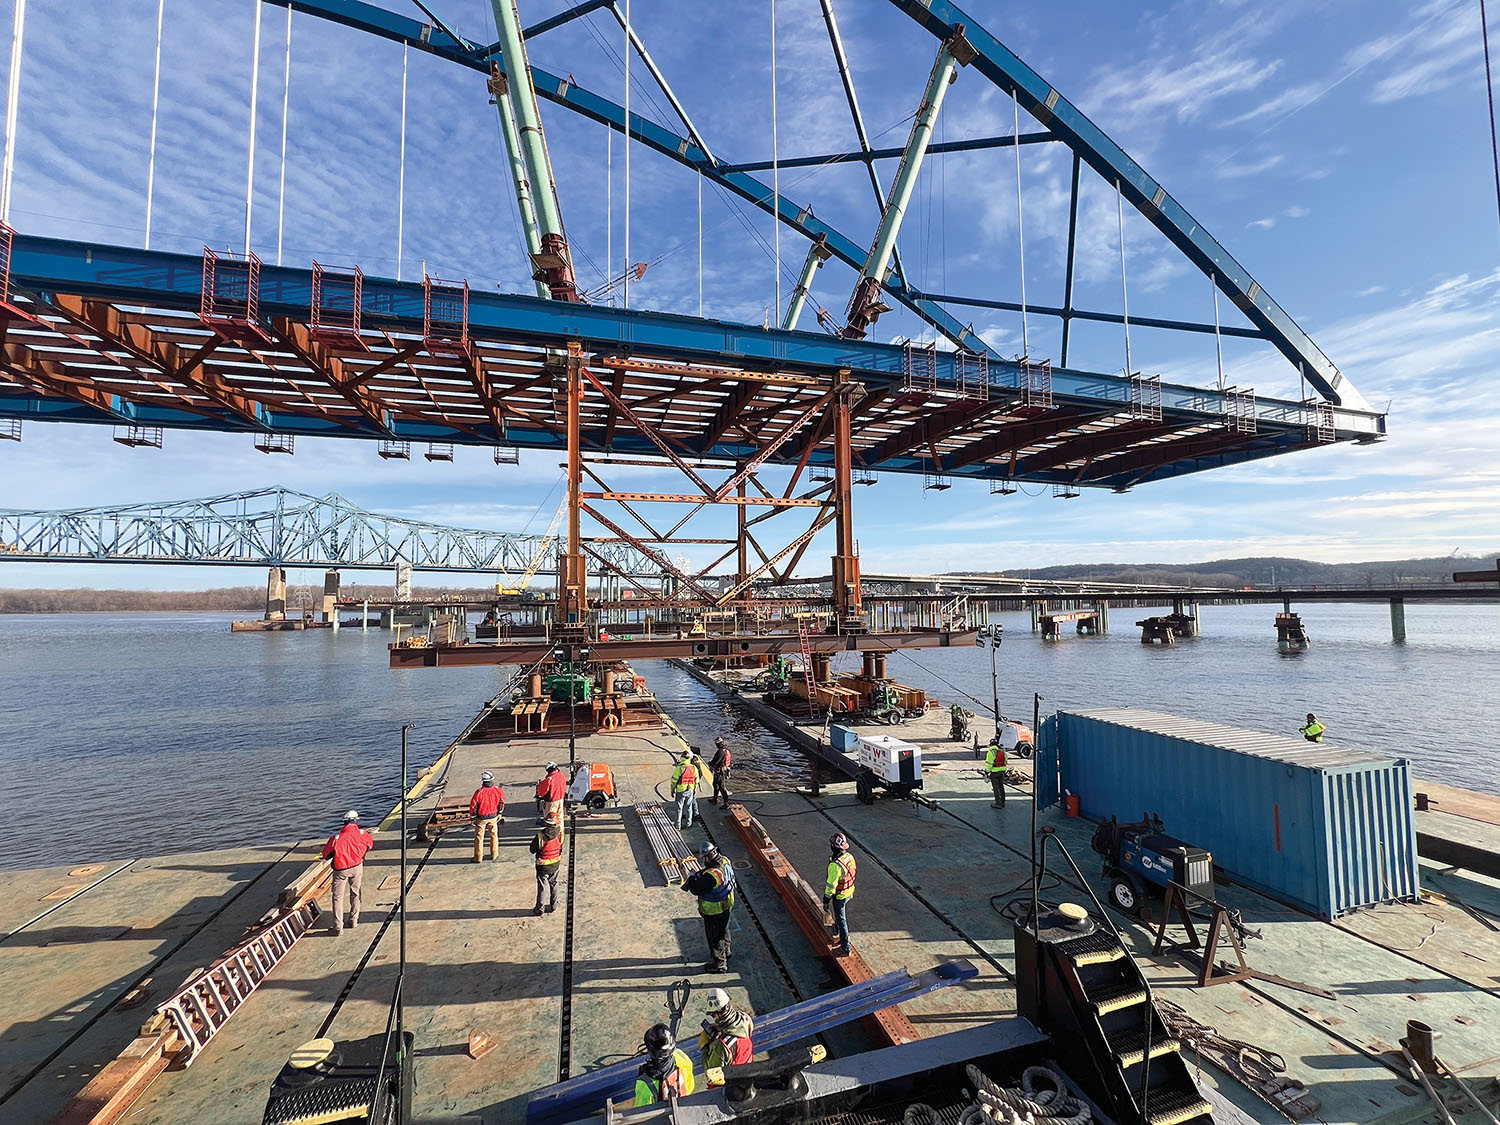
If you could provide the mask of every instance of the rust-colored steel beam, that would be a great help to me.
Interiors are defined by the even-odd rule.
[[[673,446],[674,442],[638,416],[610,387],[606,386],[584,365],[581,370],[583,376],[623,415],[663,453],[680,471],[697,485],[703,493],[711,494],[714,490],[698,475]],[[683,452],[692,452],[682,445]]]
[[[716,606],[721,605],[733,599],[757,580],[772,569],[774,564],[808,542],[823,528],[835,519],[836,512],[825,512],[819,516],[809,528],[780,551],[766,560],[760,568],[736,582],[737,583],[714,600]]]
[[[800,652],[798,634],[768,634],[622,640],[592,643],[592,659],[604,661],[793,654]],[[430,645],[422,647],[390,646],[389,653],[390,667],[452,667],[530,664],[550,656],[554,646],[544,638],[501,644]],[[976,630],[953,631],[917,630],[898,633],[811,634],[808,639],[812,652],[858,651],[874,646],[886,649],[908,649],[973,646],[978,635]]]
[[[678,578],[691,588],[701,597],[710,602],[714,600],[714,595],[699,585],[695,578],[679,568],[659,552],[654,550],[642,541],[631,537],[626,531],[601,514],[594,508],[580,501],[580,510],[586,512],[611,530],[614,534],[623,538],[633,547],[659,565],[665,572]]]
[[[858,984],[874,978],[875,974],[857,951],[841,955],[837,953],[823,920],[820,895],[797,872],[757,819],[739,802],[731,802],[728,807],[730,822],[816,952],[829,958],[847,983]],[[866,1020],[869,1028],[888,1046],[912,1042],[922,1037],[901,1007],[897,1005],[876,1012]]]
[[[309,327],[289,319],[277,317],[271,320],[272,333],[364,418],[384,432],[390,433],[384,404],[347,374],[345,363],[324,344],[313,336]]]
[[[800,507],[819,507],[824,501],[807,498],[795,498],[742,496],[728,496],[717,498],[711,495],[676,494],[601,491],[587,491],[580,494],[583,499],[627,503],[685,503],[703,506],[716,503],[721,504],[777,508]]]
[[[813,403],[793,422],[784,428],[779,434],[764,445],[732,476],[717,489],[712,491],[715,501],[719,501],[755,471],[826,404],[835,392],[830,391]]]
[[[859,561],[853,533],[852,482],[851,385],[848,380],[849,371],[839,371],[835,384],[833,440],[834,462],[833,502],[835,521],[835,551],[832,561],[832,595],[837,615],[841,624],[856,621],[863,613]]]
[[[814,376],[775,372],[762,372],[699,366],[667,362],[642,360],[618,356],[600,356],[595,359],[600,366],[612,369],[645,373],[692,377],[710,382],[737,381],[814,388],[824,386],[823,381]]]
[[[1109,455],[1137,444],[1180,432],[1190,424],[1172,421],[1156,422],[1137,419],[1124,422],[1111,428],[1085,433],[1063,441],[1050,448],[1021,459],[1015,470],[1015,474],[1026,474],[1059,467],[1076,460],[1090,460]]]
[[[956,470],[971,464],[1013,452],[1065,432],[1088,422],[1105,416],[1105,412],[1074,407],[1060,407],[1040,417],[1007,423],[989,435],[948,455],[945,459],[948,470]]]
[[[944,440],[966,426],[992,415],[1004,412],[1011,407],[1008,402],[977,402],[971,401],[951,405],[922,416],[906,429],[883,439],[862,454],[861,459],[865,464],[874,464],[903,455],[920,446]]]
[[[583,392],[582,379],[589,374],[584,364],[580,345],[575,341],[569,341],[567,358],[566,445],[567,449],[566,550],[558,553],[558,602],[555,620],[560,628],[584,628],[588,620],[588,597],[586,564],[582,547],[581,520],[583,505],[580,497],[582,472],[581,405]]]
[[[1076,479],[1082,483],[1133,473],[1135,480],[1176,459],[1199,457],[1223,451],[1229,451],[1255,441],[1264,435],[1240,433],[1219,429],[1205,433],[1193,434],[1147,446],[1132,452],[1104,460]]]

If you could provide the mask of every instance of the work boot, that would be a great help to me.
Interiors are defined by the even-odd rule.
[[[703,972],[710,974],[720,974],[728,971],[727,965],[723,966],[717,964],[713,962],[709,962],[703,966]]]
[[[542,906],[538,905],[533,909],[532,914],[537,917],[541,917],[544,912]]]
[[[556,906],[555,901],[554,903],[550,903],[545,907],[545,912],[549,914],[554,912],[556,910]]]

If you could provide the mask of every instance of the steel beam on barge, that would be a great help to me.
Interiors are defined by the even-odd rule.
[[[590,646],[595,661],[726,657],[791,654],[801,651],[797,634],[722,636],[599,641]],[[551,657],[554,646],[547,640],[540,640],[503,644],[390,646],[390,667],[457,667],[518,664],[528,665]],[[874,646],[896,649],[973,646],[978,635],[976,630],[950,631],[929,630],[888,633],[814,634],[807,639],[813,652],[859,651]]]

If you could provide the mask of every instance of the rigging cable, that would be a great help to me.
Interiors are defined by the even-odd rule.
[[[161,60],[162,32],[165,0],[158,0],[158,11],[156,29],[155,64],[153,84],[151,128],[148,151],[148,177],[146,195],[146,215],[144,248],[150,250],[154,186],[154,166],[156,150]]]
[[[1479,0],[1484,63],[1485,67],[1487,98],[1490,123],[1496,190],[1497,211],[1500,211],[1500,136],[1497,136],[1493,79],[1488,40],[1487,17],[1485,0]],[[10,179],[7,172],[7,187]]]
[[[777,101],[776,16],[776,0],[770,0],[770,39],[772,142],[773,202],[773,223],[775,267],[775,319],[779,322],[781,315],[781,262],[780,181]]]
[[[1219,308],[1217,293],[1216,275],[1211,271],[1209,275],[1213,301],[1216,351],[1217,355],[1218,379],[1218,388],[1221,393],[1225,390],[1225,375],[1223,358],[1222,337],[1220,329]]]
[[[1133,373],[1131,358],[1129,335],[1128,290],[1126,279],[1125,252],[1123,225],[1123,195],[1121,183],[1117,178],[1116,184],[1117,192],[1117,210],[1122,287],[1122,301],[1125,353],[1125,374],[1128,379]]]
[[[12,44],[8,80],[6,112],[6,138],[2,173],[0,173],[0,221],[9,222],[11,206],[11,195],[16,139],[20,67],[22,58],[26,0],[15,0]]]
[[[631,16],[631,0],[625,0],[625,21],[623,50],[624,82],[623,115],[625,148],[624,167],[624,229],[623,236],[624,270],[623,305],[628,310],[630,306],[630,199],[631,177],[631,125],[630,96],[631,92],[630,63],[632,50],[630,42]]]
[[[402,278],[402,260],[404,248],[404,197],[407,118],[407,78],[409,47],[403,44],[402,69],[400,140],[399,155],[398,188],[397,243],[396,278],[399,282]]]
[[[287,8],[284,77],[283,111],[281,137],[278,209],[278,230],[276,263],[279,268],[282,264],[287,140],[290,78],[290,55],[292,39],[292,8],[290,3]]]
[[[261,0],[252,0],[255,6],[255,20],[250,98],[250,116],[247,163],[247,180],[245,204],[245,240],[244,250],[247,258],[251,251],[251,224],[253,208],[253,191],[258,100],[258,80],[260,60],[261,30]]]
[[[1021,320],[1023,339],[1023,357],[1029,363],[1029,338],[1027,308],[1022,195],[1021,144],[1019,130],[1019,113],[1018,92],[1013,89],[1013,127],[1016,173],[1017,195],[1018,239],[1020,270]]]

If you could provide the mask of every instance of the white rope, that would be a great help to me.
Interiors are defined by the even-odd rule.
[[[156,151],[161,63],[162,34],[165,0],[158,0],[158,11],[156,29],[155,62],[153,86],[151,127],[148,154],[148,178],[146,194],[146,215],[144,248],[150,250],[154,187],[154,165]]]
[[[255,24],[253,46],[252,78],[250,96],[250,119],[247,164],[247,180],[245,204],[245,255],[249,255],[251,251],[251,225],[253,210],[253,194],[258,98],[258,80],[261,39],[261,0],[252,0],[255,10]]]
[[[1210,272],[1211,291],[1213,296],[1215,337],[1217,356],[1218,378],[1218,389],[1222,392],[1225,388],[1225,374],[1223,357],[1222,338],[1220,330],[1219,308],[1217,294],[1216,276]]]
[[[1125,374],[1128,379],[1133,373],[1129,334],[1128,299],[1128,289],[1126,281],[1125,250],[1123,227],[1123,195],[1120,180],[1116,180],[1120,262],[1122,282],[1122,300],[1125,354]]]
[[[401,100],[400,146],[398,180],[397,266],[396,273],[398,282],[402,277],[402,263],[404,247],[404,200],[407,111],[407,68],[409,48],[403,44]]]
[[[15,4],[12,41],[6,107],[6,138],[3,165],[3,170],[0,174],[0,220],[9,223],[10,216],[12,183],[16,142],[20,68],[22,57],[26,0],[14,0]]]
[[[624,96],[623,100],[625,152],[624,169],[624,230],[623,235],[624,271],[623,304],[627,310],[630,306],[630,277],[632,270],[630,242],[631,139],[630,135],[631,119],[630,107],[631,89],[630,72],[632,49],[630,41],[631,11],[631,0],[625,0],[625,39],[623,47],[624,63]]]
[[[779,124],[777,86],[776,0],[770,0],[771,33],[770,38],[771,95],[773,155],[773,210],[775,289],[775,319],[779,321],[781,314],[781,287],[782,283],[780,206],[781,196],[779,185]]]
[[[1022,198],[1021,148],[1019,130],[1019,108],[1017,98],[1013,90],[1013,128],[1016,171],[1018,231],[1020,269],[1021,323],[1023,335],[1023,355],[1029,362],[1029,332],[1028,327]]]
[[[284,72],[284,87],[281,138],[278,208],[278,230],[276,264],[279,268],[282,264],[287,145],[292,29],[292,8],[289,4],[287,8]]]

